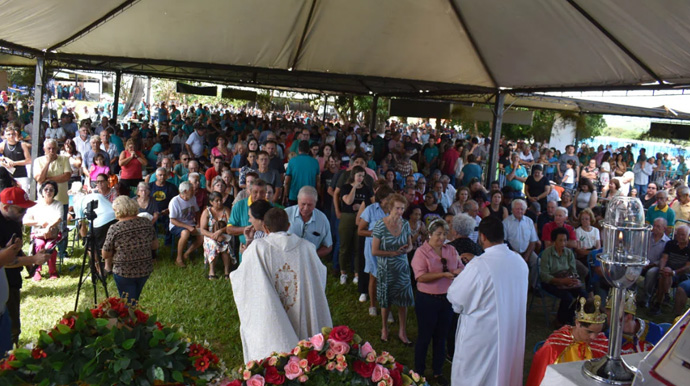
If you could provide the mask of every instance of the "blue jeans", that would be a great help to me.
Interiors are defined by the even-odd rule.
[[[645,195],[647,190],[647,184],[643,184],[641,185],[635,184],[635,188],[637,189],[638,193],[638,197],[641,197]]]
[[[433,339],[432,352],[432,369],[434,375],[442,375],[443,365],[445,360],[446,346],[446,340],[451,323],[453,314],[452,307],[445,295],[432,295],[421,292],[418,292],[415,304],[415,310],[418,322],[418,336],[415,348],[415,362],[414,367],[416,372],[420,374],[424,374],[428,347]]]
[[[136,303],[140,296],[142,290],[149,276],[142,277],[136,278],[127,278],[120,276],[114,273],[113,275],[120,297],[130,299]]]

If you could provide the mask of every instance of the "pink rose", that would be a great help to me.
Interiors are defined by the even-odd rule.
[[[307,375],[303,375],[299,377],[299,382],[304,383],[309,379]]]
[[[264,377],[258,374],[257,374],[253,376],[247,381],[247,386],[264,386],[265,382]]]
[[[330,360],[332,360],[336,356],[335,352],[331,349],[328,349],[326,352],[326,357]]]
[[[319,333],[320,334],[315,335],[310,338],[310,342],[312,343],[314,348],[318,351],[322,350],[324,345],[324,338],[323,334]]]
[[[251,371],[247,370],[244,370],[243,374],[243,378],[245,381],[249,379],[250,378],[252,374]]]
[[[271,366],[275,366],[277,362],[277,358],[275,357],[270,357],[268,361],[268,364]]]
[[[285,375],[288,379],[293,380],[304,374],[303,373],[303,369],[300,366],[299,361],[301,360],[297,357],[291,356],[284,368]]]
[[[329,339],[328,341],[330,349],[333,350],[336,355],[340,354],[344,355],[348,353],[350,350],[350,346],[346,343],[341,341],[337,341],[332,339]]]
[[[303,359],[299,360],[299,366],[303,368],[307,368],[308,364],[308,360],[306,359]]]
[[[371,363],[376,361],[376,357],[374,352],[370,352],[372,353],[367,354],[366,359],[367,362]]]
[[[345,363],[339,363],[334,367],[340,372],[342,372],[347,368],[347,364]]]
[[[296,347],[292,350],[291,354],[294,355],[299,355],[299,354],[301,350],[299,346],[297,347]]]
[[[371,378],[373,382],[378,382],[382,380],[387,373],[389,376],[389,370],[379,364],[377,364],[374,369],[372,374],[372,378]]]
[[[330,362],[326,365],[326,369],[329,371],[333,371],[335,368],[335,364],[334,362]]]
[[[369,353],[373,353],[374,351],[370,343],[369,342],[365,342],[360,348],[360,356],[365,358],[367,357]]]
[[[387,386],[387,383],[386,382],[382,380],[383,381],[378,382],[377,386]]]

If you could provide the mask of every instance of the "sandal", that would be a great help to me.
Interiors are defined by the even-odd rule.
[[[225,274],[224,276],[225,280],[230,280],[230,274]]]
[[[215,275],[208,275],[208,279],[211,280],[215,280],[219,278]]]

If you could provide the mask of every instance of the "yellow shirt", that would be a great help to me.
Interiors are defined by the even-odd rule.
[[[676,220],[681,220],[690,221],[690,202],[686,203],[687,204],[682,204],[677,200],[671,205],[671,209],[674,211]]]
[[[69,172],[71,176],[72,170],[69,161],[69,157],[58,155],[57,159],[49,165],[49,168],[47,174],[47,179],[49,180],[53,177],[57,177]],[[56,199],[64,205],[69,204],[68,188],[68,181],[58,183],[58,193]],[[40,174],[47,162],[46,156],[41,156],[34,161],[32,171],[34,176],[40,175]]]

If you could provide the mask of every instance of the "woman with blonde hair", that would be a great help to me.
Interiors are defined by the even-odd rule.
[[[409,223],[402,217],[408,202],[401,194],[392,194],[387,199],[388,215],[376,223],[372,232],[372,255],[377,257],[377,297],[381,310],[382,322],[381,341],[388,342],[388,329],[387,325],[388,315],[391,306],[398,306],[399,322],[399,328],[398,337],[405,346],[412,346],[413,342],[408,339],[406,331],[406,325],[407,307],[414,306],[414,301],[410,275],[410,268],[407,258],[407,253],[412,249],[412,237]]]
[[[112,206],[116,217],[119,221],[110,226],[102,250],[102,255],[105,262],[105,271],[113,271],[113,276],[120,296],[129,299],[133,302],[138,302],[141,292],[153,269],[153,255],[150,251],[158,249],[158,241],[155,229],[149,220],[138,216],[139,206],[136,201],[125,196],[119,196],[114,201]]]

